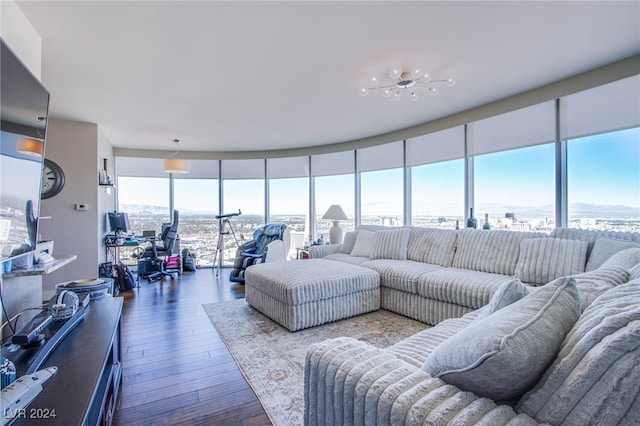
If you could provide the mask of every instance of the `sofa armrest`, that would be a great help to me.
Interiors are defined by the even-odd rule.
[[[462,390],[428,374],[421,369],[397,358],[390,352],[347,337],[340,337],[311,345],[306,353],[304,371],[304,396],[305,400],[304,425],[351,424],[355,425],[374,424],[466,424],[503,425],[509,424],[528,425],[538,424],[530,416],[517,415],[510,406],[497,404],[490,400]]]
[[[309,258],[320,258],[324,257],[328,255],[337,253],[341,245],[342,244],[329,244],[325,245],[317,245],[309,247]]]

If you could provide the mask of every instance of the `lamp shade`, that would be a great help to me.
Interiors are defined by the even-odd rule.
[[[27,138],[23,138],[18,141],[16,148],[17,152],[27,155],[38,157],[42,157],[44,150],[44,143],[35,139]]]
[[[322,219],[337,220],[346,220],[348,219],[346,215],[340,206],[341,205],[331,205],[327,212],[323,215]]]
[[[164,159],[164,168],[165,172],[170,173],[190,173],[190,165],[188,161],[174,158]]]

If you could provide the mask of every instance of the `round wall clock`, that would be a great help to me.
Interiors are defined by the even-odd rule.
[[[51,160],[45,159],[44,161],[42,178],[41,189],[41,199],[47,199],[52,197],[59,193],[63,189],[65,182],[65,176],[60,166]]]

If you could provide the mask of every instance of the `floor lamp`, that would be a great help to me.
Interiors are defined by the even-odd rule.
[[[333,220],[333,226],[330,230],[330,244],[338,244],[342,242],[343,232],[339,225],[339,220],[347,220],[347,216],[339,205],[331,205],[327,212],[323,215],[322,219],[326,219]]]

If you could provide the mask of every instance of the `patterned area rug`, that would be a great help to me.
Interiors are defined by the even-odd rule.
[[[304,404],[303,393],[303,373],[304,359],[307,347],[313,343],[340,336],[349,336],[369,343],[378,347],[387,347],[429,326],[390,312],[382,310],[292,333],[248,305],[244,299],[227,302],[202,305],[205,311],[227,346],[243,374],[255,392],[274,425],[302,425]]]

